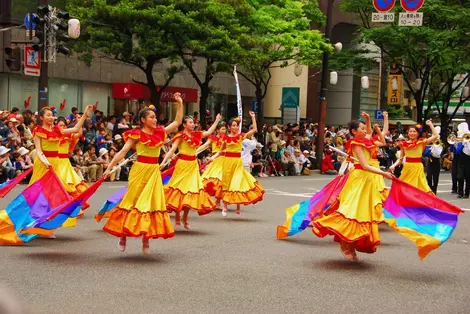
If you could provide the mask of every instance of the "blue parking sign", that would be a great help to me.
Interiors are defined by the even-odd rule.
[[[37,26],[37,24],[33,22],[31,24],[31,19],[35,20],[33,19],[36,17],[38,17],[37,14],[33,13],[29,13],[25,16],[24,20],[24,24],[26,29],[28,30],[35,29]]]
[[[384,119],[383,114],[383,112],[386,110],[375,110],[375,120],[382,120]]]

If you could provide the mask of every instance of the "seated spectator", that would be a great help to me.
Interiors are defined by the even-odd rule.
[[[27,170],[33,167],[33,164],[29,155],[29,150],[23,147],[21,147],[20,149],[19,147],[18,153],[20,154],[21,160],[20,158],[21,168],[22,172]]]
[[[258,143],[255,150],[253,151],[252,155],[251,172],[253,176],[258,177],[260,176],[261,168],[262,170],[261,154],[261,150],[263,147],[263,145],[259,143]]]
[[[111,160],[109,157],[109,151],[105,148],[101,148],[99,151],[99,160],[101,163],[103,171],[107,168]],[[97,177],[98,180],[101,175]]]
[[[94,146],[91,146],[87,152],[83,155],[85,166],[87,167],[88,177],[89,181],[94,182],[102,176],[103,172],[103,167],[104,161],[99,159],[96,154],[96,150]]]
[[[324,158],[322,159],[321,168],[321,173],[324,174],[332,175],[336,175],[337,173],[333,164],[332,153],[332,152],[328,150],[324,155]]]
[[[110,181],[119,181],[120,179],[121,170],[121,166],[116,166],[116,171],[111,174],[109,180]],[[117,152],[115,148],[110,148],[109,153],[109,160],[112,160]]]
[[[10,150],[3,146],[0,146],[0,169],[1,173],[0,178],[0,183],[3,183],[10,179],[14,178],[16,174],[16,170],[13,166],[11,162],[9,154]]]
[[[453,161],[452,153],[448,151],[448,152],[445,153],[443,157],[443,169],[445,169],[447,171],[451,170],[452,166],[452,159]]]
[[[281,163],[285,175],[295,175],[295,167],[296,161],[293,157],[288,150],[285,150],[283,155],[281,157]]]

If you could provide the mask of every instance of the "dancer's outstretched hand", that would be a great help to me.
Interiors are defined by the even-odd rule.
[[[110,176],[111,168],[110,170],[108,166],[108,169],[103,173],[102,177],[105,179],[106,179]]]

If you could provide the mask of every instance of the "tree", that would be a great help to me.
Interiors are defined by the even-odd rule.
[[[81,54],[81,58],[90,64],[94,54],[132,65],[140,69],[145,75],[147,81],[133,81],[148,87],[150,91],[150,100],[158,110],[162,93],[177,73],[181,70],[181,66],[175,65],[178,53],[174,43],[174,37],[179,27],[185,20],[185,16],[183,12],[174,9],[174,1],[134,0],[71,0],[68,5],[71,15],[80,19],[86,30],[84,36],[75,44],[74,49]],[[167,68],[164,81],[158,89],[153,72],[155,65],[164,61],[169,61],[171,66]]]
[[[246,24],[249,29],[248,36],[243,38],[241,54],[238,58],[240,62],[240,69],[239,73],[255,87],[255,93],[261,120],[263,116],[263,100],[266,96],[271,76],[271,69],[275,67],[284,67],[296,62],[303,65],[316,66],[320,63],[323,52],[332,51],[332,47],[325,41],[323,36],[319,31],[310,29],[313,23],[320,23],[324,22],[324,17],[318,6],[317,1],[297,0],[274,1],[260,0],[250,2],[253,8],[253,14],[247,17]]]
[[[179,55],[184,64],[195,80],[201,91],[199,102],[199,106],[201,121],[205,122],[205,113],[207,101],[211,91],[210,84],[217,73],[224,72],[228,72],[235,61],[234,57],[240,49],[238,38],[242,38],[248,29],[241,24],[242,17],[251,14],[251,9],[247,1],[211,0],[200,0],[196,1],[188,0],[182,0],[174,7],[184,13],[186,17],[186,22],[178,29],[178,33],[174,36]],[[197,61],[204,62],[204,70],[202,74],[198,73]]]
[[[360,20],[358,35],[360,41],[374,44],[381,49],[384,62],[390,65],[394,64],[402,75],[405,83],[416,102],[417,116],[417,123],[424,123],[423,107],[427,98],[429,106],[435,106],[439,112],[444,137],[450,122],[454,117],[459,107],[469,98],[461,96],[457,107],[452,114],[448,114],[450,101],[455,92],[469,81],[467,76],[455,83],[454,78],[463,73],[470,73],[470,58],[468,54],[470,39],[469,27],[470,1],[458,0],[427,0],[421,10],[424,14],[423,27],[399,27],[396,22],[376,25],[371,23],[371,14],[376,11],[369,0],[346,0],[340,5],[343,11],[357,14]],[[393,9],[397,17],[401,10],[398,4]],[[443,106],[439,107],[438,102],[442,102]]]

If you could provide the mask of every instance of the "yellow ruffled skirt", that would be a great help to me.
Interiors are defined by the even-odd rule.
[[[313,221],[313,232],[319,237],[324,237],[328,235],[333,235],[335,241],[339,242],[340,239],[347,242],[356,242],[356,250],[360,252],[369,253],[374,253],[377,247],[380,243],[380,238],[378,229],[378,225],[384,221],[384,217],[382,212],[385,189],[379,190],[380,187],[376,178],[377,175],[363,170],[356,169],[351,172],[347,181],[337,201],[333,203],[323,216]]]
[[[375,181],[376,179],[376,185],[379,191],[381,191],[382,200],[384,203],[389,194],[389,190],[386,188],[384,179],[381,175],[375,174],[374,179]],[[379,160],[375,159],[373,159],[368,163],[372,166],[378,169],[380,169],[380,164]]]
[[[428,184],[425,176],[424,167],[422,163],[416,163],[406,162],[406,159],[399,179],[427,193],[433,193],[431,189]]]
[[[189,208],[197,211],[199,215],[204,215],[213,211],[216,206],[210,195],[205,190],[199,170],[198,160],[188,161],[180,159],[176,164],[172,177],[164,189],[165,193],[165,198],[167,203],[167,207],[170,212],[174,211],[179,212],[186,208]]]
[[[118,237],[137,237],[142,236],[147,239],[154,238],[169,238],[174,236],[174,231],[166,206],[160,170],[158,164],[149,164],[138,162],[133,164],[129,176],[128,189],[122,200],[117,207],[110,212],[108,221],[103,228],[106,232]]]
[[[34,164],[31,178],[28,185],[29,186],[36,182],[37,181],[48,172],[48,168],[36,157],[34,161]],[[58,169],[59,171],[59,158],[57,157],[49,157],[47,159],[51,165],[57,175],[59,176]]]
[[[80,177],[72,166],[68,158],[59,158],[57,168],[57,174],[64,186],[69,195],[74,198],[86,190],[89,186]],[[90,207],[87,201],[82,208],[78,216],[79,217],[83,216],[84,210]],[[63,227],[73,226],[66,222]]]
[[[263,199],[264,190],[257,180],[249,173],[243,167],[242,159],[237,157],[225,157],[223,165],[222,185],[216,193],[216,197],[223,200],[227,204],[248,205],[257,203]]]
[[[212,161],[209,165],[204,172],[202,176],[202,181],[205,189],[211,196],[215,196],[216,192],[220,189],[222,181],[223,169],[223,165],[225,157],[221,156]]]

